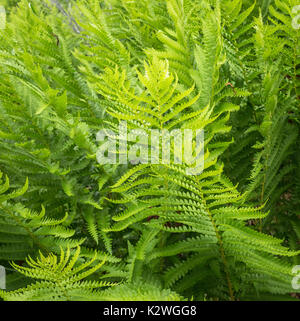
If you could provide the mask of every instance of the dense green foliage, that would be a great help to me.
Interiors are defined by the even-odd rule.
[[[299,89],[299,31],[293,27],[295,0],[252,1],[242,0],[98,0],[55,1],[22,0],[5,2],[8,14],[5,29],[0,31],[0,262],[7,269],[7,290],[0,290],[0,298],[7,300],[288,300],[296,296],[292,284],[294,266],[300,263],[300,150],[298,145],[300,124]],[[204,171],[199,175],[187,175],[188,164],[99,164],[96,157],[99,146],[95,136],[100,129],[107,128],[117,132],[120,121],[126,121],[129,129],[158,130],[185,129],[204,130]]]

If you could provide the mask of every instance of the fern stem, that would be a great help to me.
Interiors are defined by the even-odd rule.
[[[229,271],[228,263],[225,254],[224,246],[223,241],[217,227],[214,219],[210,211],[206,205],[207,205],[206,201],[203,195],[200,187],[199,186],[199,190],[201,194],[201,197],[206,208],[206,210],[211,221],[219,244],[219,249],[221,257],[222,262],[224,266],[224,270],[225,272],[228,289],[229,294],[230,298],[231,301],[235,301],[234,293],[232,284]],[[198,178],[197,176],[196,180],[198,184],[199,183]]]
[[[218,230],[214,220],[209,210],[208,209],[208,214],[210,218],[214,228],[219,244],[219,246],[221,257],[224,267],[228,288],[229,293],[231,301],[235,301],[235,300],[232,283],[230,277],[230,276],[227,259],[226,259],[224,247],[222,239],[220,234]]]
[[[270,153],[270,151],[268,150],[267,156],[264,165],[264,172],[262,186],[260,198],[260,205],[262,206],[264,202],[265,184],[266,183],[267,175],[266,175],[268,168],[268,164]],[[260,218],[259,221],[259,231],[262,232],[262,218]],[[267,141],[269,142],[270,138],[271,140],[270,134],[269,132],[268,134]],[[269,145],[267,145],[268,148],[269,149]]]

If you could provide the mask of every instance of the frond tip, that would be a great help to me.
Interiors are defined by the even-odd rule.
[[[92,280],[84,281],[83,280],[98,271],[105,263],[105,259],[96,264],[97,255],[97,251],[91,260],[84,262],[80,257],[80,247],[78,246],[72,255],[69,246],[65,252],[61,247],[61,253],[59,257],[52,253],[45,256],[40,251],[39,256],[35,261],[29,256],[26,260],[27,266],[20,266],[13,262],[11,264],[14,269],[25,276],[34,279],[39,279],[40,281],[29,285],[25,288],[22,288],[15,291],[8,292],[1,290],[0,295],[1,298],[8,301],[34,301],[36,300],[41,301],[56,300],[54,301],[88,300],[96,297],[97,293],[94,289],[116,285],[116,283]]]

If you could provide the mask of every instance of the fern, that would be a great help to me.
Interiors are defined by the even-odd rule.
[[[97,255],[90,261],[79,263],[80,247],[77,247],[77,249],[71,258],[69,248],[66,252],[61,251],[59,261],[57,256],[51,253],[47,256],[43,256],[40,252],[40,256],[35,262],[30,256],[26,261],[28,267],[19,266],[13,263],[14,269],[28,277],[42,280],[29,285],[25,288],[9,292],[5,292],[1,290],[0,295],[3,299],[10,301],[22,301],[26,300],[33,301],[37,300],[42,301],[55,301],[88,300],[96,297],[97,293],[94,289],[110,286],[114,286],[115,284],[103,281],[82,281],[101,267],[104,263],[104,261],[90,267],[95,260]]]
[[[168,233],[184,233],[188,232],[197,233],[198,237],[194,238],[186,238],[177,243],[168,236],[164,237],[164,246],[157,250],[151,249],[151,253],[147,258],[147,262],[160,257],[166,257],[196,251],[202,258],[206,257],[206,265],[212,259],[217,260],[218,270],[223,272],[227,281],[229,297],[234,300],[234,288],[240,288],[231,279],[231,274],[236,275],[236,271],[232,271],[234,261],[242,262],[250,271],[278,279],[289,284],[291,275],[291,268],[285,260],[280,261],[275,265],[276,259],[271,255],[292,256],[299,254],[281,245],[281,240],[256,232],[240,222],[244,220],[262,218],[268,215],[250,207],[246,208],[239,207],[239,200],[243,197],[229,181],[222,176],[222,166],[218,163],[217,159],[221,144],[210,143],[215,134],[223,130],[224,120],[207,125],[209,121],[204,122],[203,116],[209,117],[202,109],[192,121],[196,129],[204,125],[209,137],[206,141],[204,172],[197,176],[186,176],[184,169],[187,165],[180,166],[173,164],[169,165],[151,165],[151,179],[145,179],[149,175],[148,167],[142,166],[133,171],[114,185],[111,192],[120,193],[123,198],[122,203],[128,204],[127,209],[111,219],[117,221],[106,232],[121,231],[137,224],[143,224]],[[146,91],[139,97],[129,96],[136,99],[136,103],[130,102],[131,110],[126,109],[127,101],[117,93],[112,96],[112,92],[109,86],[111,78],[121,81],[117,87],[122,93],[131,91],[123,86],[125,74],[108,72],[103,78],[104,84],[99,87],[102,94],[118,102],[114,110],[119,107],[119,112],[106,111],[118,119],[125,119],[130,121],[130,113],[134,114],[132,124],[136,127],[145,128],[145,126],[172,128],[167,122],[166,126],[163,112],[167,112],[174,101],[162,103],[161,92],[168,97],[168,91],[174,95],[174,90],[172,86],[173,76],[168,72],[168,64],[155,60],[149,65],[145,65],[145,77],[138,73],[139,78]],[[148,113],[134,113],[140,101],[145,102],[147,107],[142,108]],[[154,215],[158,218],[147,223],[144,219]],[[156,117],[148,120],[148,116],[152,111],[158,113]],[[179,112],[169,113],[175,118]],[[140,243],[137,243],[137,251],[140,252]],[[179,228],[172,228],[172,224],[179,225]],[[181,110],[173,106],[174,111]],[[229,110],[223,109],[220,114]],[[227,257],[233,258],[232,263]],[[163,75],[158,80],[157,75]],[[167,119],[172,125],[172,119]],[[153,244],[148,240],[147,245]],[[216,114],[214,120],[220,116]],[[180,120],[176,122],[180,127]],[[166,246],[167,239],[170,245]],[[132,266],[131,273],[135,272]],[[168,274],[168,279],[173,277]],[[174,272],[178,271],[177,267]]]
[[[0,292],[2,300],[287,300],[296,295],[291,282],[293,277],[292,268],[299,263],[299,231],[300,159],[297,145],[300,121],[299,98],[299,31],[293,27],[295,1],[189,0],[102,0],[53,1],[54,0],[6,1],[7,22],[0,35],[0,262],[7,270],[7,289]],[[104,164],[98,162],[98,149],[104,147],[97,140],[99,130],[106,131],[109,138],[119,141],[114,156],[120,163]],[[162,152],[157,154],[154,164],[145,160],[155,151],[129,134],[126,149],[118,129],[126,122],[128,131],[142,132],[157,143]],[[187,146],[180,146],[176,137],[184,134],[186,129],[204,133],[204,139],[199,145],[195,134]],[[200,171],[195,171],[193,157],[202,156],[204,161]],[[135,162],[124,161],[126,152],[138,157]],[[164,138],[171,132],[171,146],[164,145]]]

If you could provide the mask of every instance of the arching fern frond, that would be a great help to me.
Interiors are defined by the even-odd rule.
[[[17,271],[22,274],[33,279],[42,280],[31,284],[25,288],[14,291],[6,292],[0,289],[0,297],[5,300],[10,301],[36,301],[72,301],[87,300],[95,297],[98,293],[94,289],[116,285],[116,283],[102,281],[88,280],[82,280],[88,277],[101,268],[105,261],[100,262],[93,266],[91,266],[97,257],[96,253],[90,261],[80,262],[80,247],[77,247],[76,251],[71,255],[69,247],[65,252],[61,249],[60,258],[51,253],[45,257],[41,252],[39,257],[36,261],[29,257],[26,260],[28,267],[18,265],[12,262],[12,267]]]

